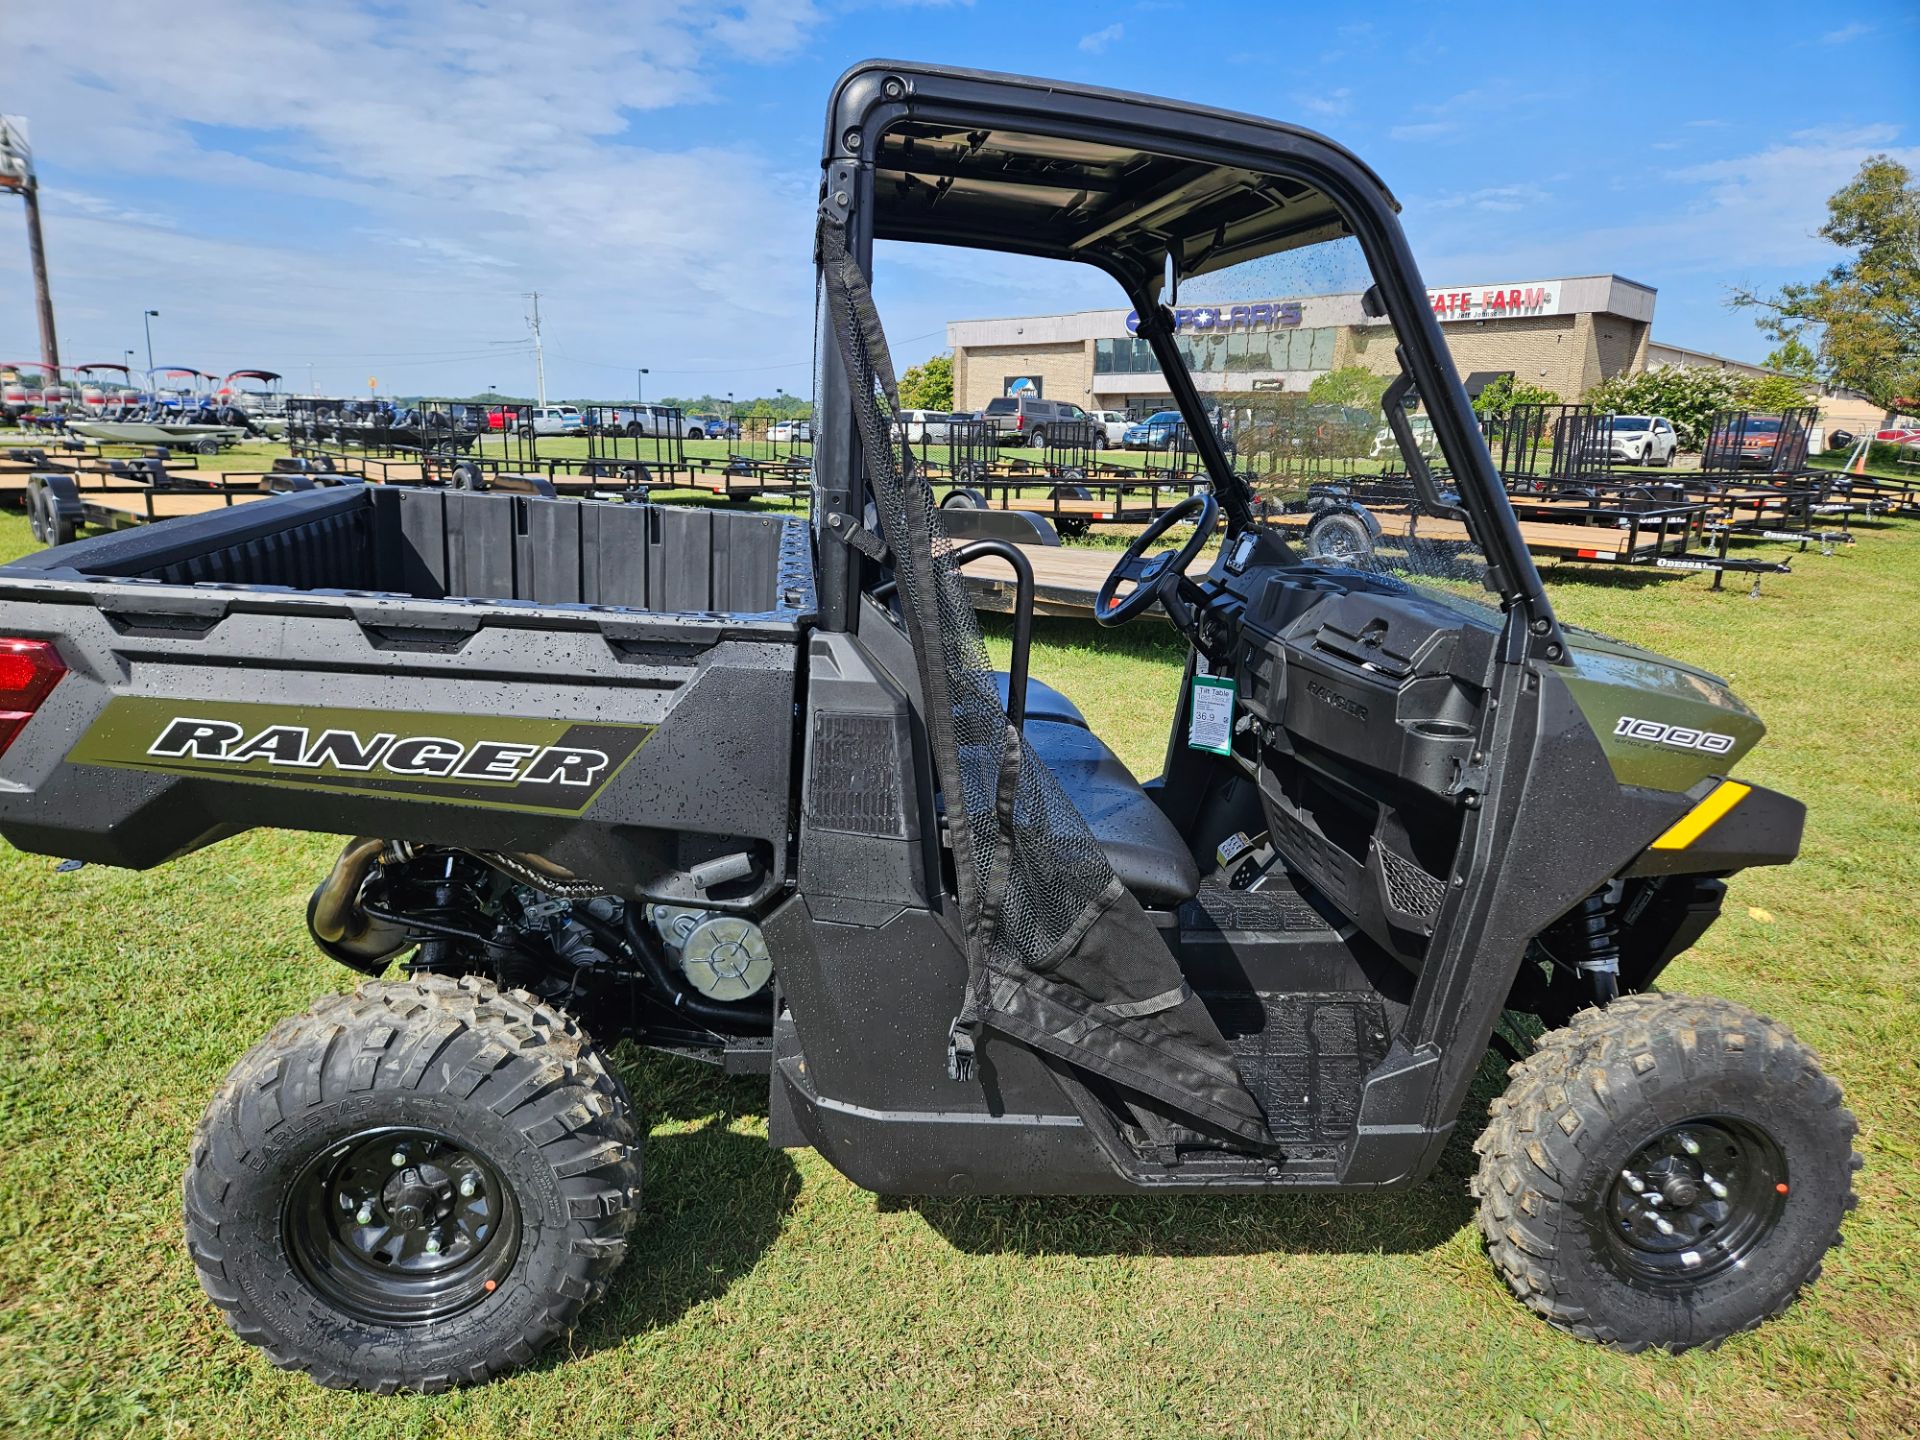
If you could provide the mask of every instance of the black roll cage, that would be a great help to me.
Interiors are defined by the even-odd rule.
[[[873,238],[978,248],[1093,264],[1114,277],[1142,317],[1140,332],[1150,342],[1234,534],[1252,523],[1251,498],[1211,427],[1159,301],[1168,244],[1152,249],[1152,230],[1135,228],[1098,245],[1038,229],[949,221],[934,204],[926,217],[885,212],[876,204],[875,163],[887,133],[910,122],[1042,136],[1070,145],[1120,147],[1304,186],[1332,204],[1341,228],[1317,233],[1349,233],[1360,243],[1374,277],[1367,308],[1394,323],[1404,376],[1424,402],[1462,503],[1488,560],[1490,579],[1513,626],[1505,658],[1565,662],[1564,637],[1457,374],[1397,217],[1398,204],[1378,177],[1344,147],[1305,129],[1226,111],[1103,89],[902,62],[867,61],[850,68],[834,87],[823,148],[822,210],[847,227],[849,253],[871,274]],[[861,466],[847,382],[833,345],[822,344],[815,483],[822,625],[830,629],[854,628],[859,567],[845,546],[826,538],[836,513],[843,527],[861,519]]]

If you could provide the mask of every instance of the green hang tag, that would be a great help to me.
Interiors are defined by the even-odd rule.
[[[1236,684],[1232,678],[1195,674],[1193,681],[1190,707],[1188,747],[1224,756],[1231,754]]]

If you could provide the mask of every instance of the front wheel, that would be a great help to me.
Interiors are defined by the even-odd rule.
[[[1816,1276],[1854,1200],[1851,1178],[1862,1162],[1851,1146],[1858,1129],[1838,1087],[1786,1027],[1723,999],[1646,994],[1624,997],[1543,1036],[1533,1056],[1511,1068],[1512,1081],[1475,1148],[1482,1158],[1475,1184],[1481,1226],[1494,1265],[1516,1296],[1555,1326],[1624,1351],[1709,1347],[1782,1313]]]
[[[281,1024],[235,1066],[199,1123],[184,1184],[187,1245],[205,1289],[237,1333],[282,1368],[303,1370],[321,1384],[387,1393],[483,1381],[529,1361],[604,1291],[624,1252],[641,1189],[641,1151],[626,1091],[589,1038],[568,1018],[522,992],[504,992],[480,978],[424,975],[400,983],[371,982]]]

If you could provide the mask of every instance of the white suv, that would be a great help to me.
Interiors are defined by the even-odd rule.
[[[1670,466],[1678,447],[1677,435],[1671,422],[1663,416],[1617,415],[1612,418],[1608,459],[1610,463],[1635,464],[1645,466]]]
[[[582,428],[583,420],[578,407],[571,405],[536,407],[530,410],[521,425],[521,434],[526,435],[558,435],[576,432]]]

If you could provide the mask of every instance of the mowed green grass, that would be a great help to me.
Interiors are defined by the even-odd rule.
[[[93,867],[61,876],[46,856],[0,854],[0,1434],[10,1435],[911,1437],[1320,1435],[1893,1436],[1920,1433],[1920,925],[1920,721],[1920,524],[1870,529],[1850,554],[1804,557],[1753,600],[1699,577],[1562,570],[1549,577],[1565,616],[1726,672],[1773,729],[1741,773],[1811,804],[1805,855],[1795,866],[1738,876],[1725,919],[1666,975],[1668,988],[1724,994],[1790,1021],[1844,1085],[1863,1126],[1859,1208],[1821,1283],[1783,1319],[1704,1355],[1623,1357],[1553,1332],[1508,1297],[1484,1260],[1465,1190],[1476,1109],[1433,1179],[1408,1193],[1293,1198],[889,1201],[858,1191],[816,1156],[766,1148],[765,1086],[625,1049],[618,1058],[652,1129],[643,1217],[612,1295],[534,1369],[473,1392],[385,1399],[328,1392],[274,1369],[229,1333],[201,1294],[179,1240],[178,1183],[195,1117],[229,1065],[278,1019],[350,980],[306,943],[303,902],[338,842],[297,834],[245,836],[144,875]],[[1042,621],[1034,670],[1075,697],[1139,774],[1157,771],[1182,656],[1167,628],[1147,621],[1117,632]],[[23,520],[0,519],[0,555],[30,548]],[[1476,1107],[1501,1083],[1490,1060]]]

